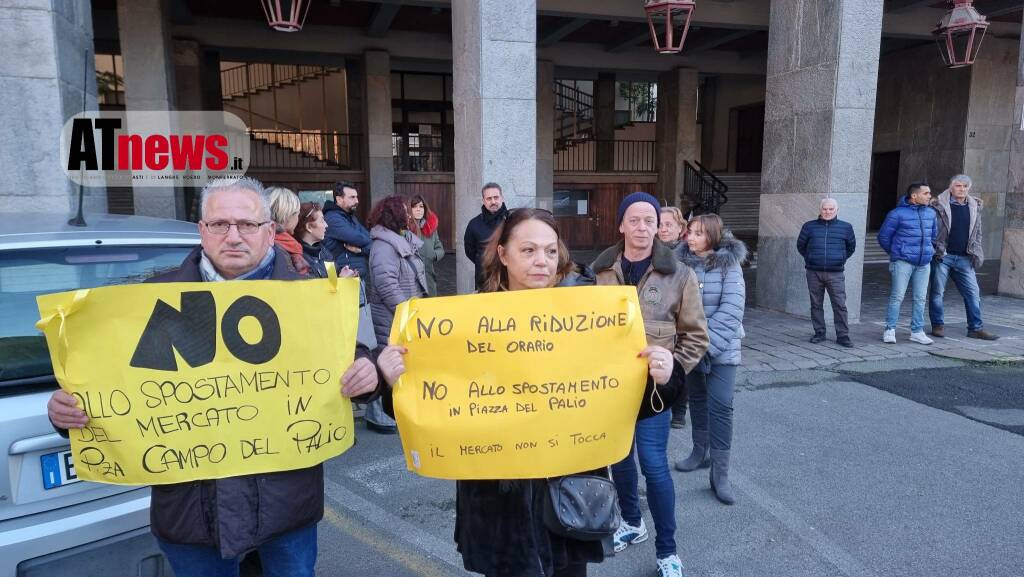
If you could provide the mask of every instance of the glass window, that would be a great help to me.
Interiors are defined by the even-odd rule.
[[[574,190],[564,189],[553,191],[553,208],[552,213],[556,216],[587,216],[589,213],[589,200],[591,191],[587,189],[576,189]]]
[[[152,276],[178,267],[194,246],[155,247],[85,246],[79,247],[0,251],[0,387],[3,381],[48,375],[52,373],[45,337],[35,326],[39,318],[36,297],[43,294],[110,285],[138,283]]]

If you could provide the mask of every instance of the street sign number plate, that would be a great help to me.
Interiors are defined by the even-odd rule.
[[[71,450],[42,455],[40,459],[44,490],[48,490],[80,481],[75,472]]]

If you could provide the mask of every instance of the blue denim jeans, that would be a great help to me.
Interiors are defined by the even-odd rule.
[[[705,374],[695,371],[686,376],[691,414],[691,424],[694,431],[709,431],[710,449],[721,450],[730,450],[733,430],[733,408],[734,388],[737,366],[731,365],[712,365],[710,373]]]
[[[901,307],[908,285],[911,287],[913,303],[910,327],[912,333],[923,331],[924,319],[924,311],[927,297],[930,267],[930,263],[921,266],[917,266],[905,261],[899,260],[890,263],[889,269],[891,274],[891,288],[886,317],[886,329],[895,329]]]
[[[670,429],[671,411],[667,410],[657,415],[637,421],[635,428],[635,443],[629,454],[624,460],[612,465],[612,472],[624,520],[631,525],[638,526],[642,519],[638,491],[638,476],[635,455],[639,457],[640,468],[646,480],[648,502],[656,531],[655,545],[657,558],[663,558],[676,553],[675,533],[676,529],[674,483],[669,471],[667,448]]]
[[[964,300],[967,318],[968,330],[974,331],[983,329],[980,288],[977,281],[976,274],[969,256],[953,255],[947,254],[938,262],[933,263],[931,275],[931,286],[929,306],[929,314],[932,327],[944,325],[943,298],[948,279],[952,277],[954,283]]]
[[[313,577],[317,555],[317,524],[308,527],[288,532],[265,543],[257,549],[262,567],[263,577]],[[159,546],[167,557],[176,577],[238,577],[240,558],[230,559],[222,559],[217,549],[211,546],[171,543],[158,539]]]

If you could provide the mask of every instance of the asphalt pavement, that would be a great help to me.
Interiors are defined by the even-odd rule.
[[[1020,490],[1024,472],[1024,369],[1019,365],[979,365],[927,357],[887,361],[850,363],[827,369],[747,373],[738,385],[732,477],[739,497],[735,507],[719,505],[708,488],[707,470],[673,474],[676,481],[679,550],[688,576],[883,577],[930,577],[937,575],[1020,577],[1024,574],[1024,491]],[[466,576],[452,540],[454,524],[454,482],[422,478],[406,470],[398,438],[368,432],[360,424],[357,446],[326,464],[327,513],[320,527],[319,576]],[[656,575],[653,538],[590,568],[590,576],[638,577]],[[671,432],[670,459],[686,455],[689,447],[689,428]]]

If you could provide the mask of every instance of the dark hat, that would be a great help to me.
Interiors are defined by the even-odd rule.
[[[621,202],[618,208],[617,219],[617,224],[621,224],[625,213],[632,204],[639,202],[644,202],[648,203],[654,207],[657,217],[657,222],[660,227],[660,215],[661,207],[659,201],[651,194],[644,192],[633,192],[624,198]]]

